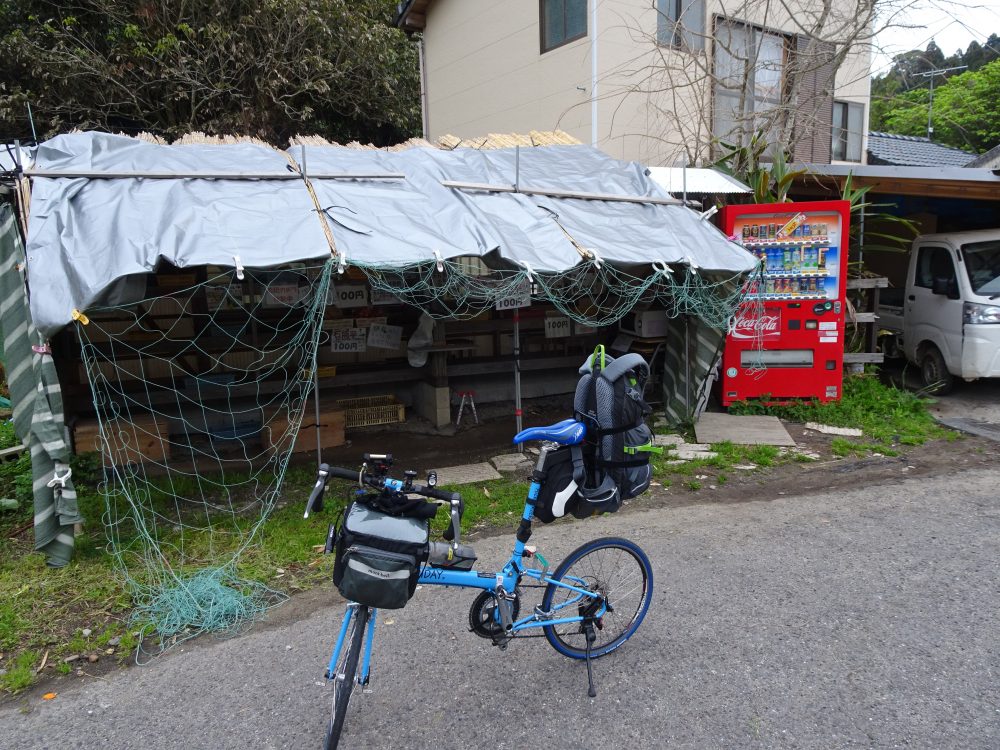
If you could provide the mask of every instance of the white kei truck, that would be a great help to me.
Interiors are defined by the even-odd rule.
[[[883,289],[878,311],[880,329],[889,332],[881,338],[885,356],[902,356],[919,367],[923,383],[927,391],[941,396],[951,391],[958,379],[969,381],[981,378],[1000,377],[1000,229],[921,235],[913,241],[905,289]]]

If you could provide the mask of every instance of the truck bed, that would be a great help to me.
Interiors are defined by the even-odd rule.
[[[903,331],[904,302],[905,290],[901,288],[889,288],[881,290],[877,312],[878,318],[878,324],[880,328],[899,333]]]

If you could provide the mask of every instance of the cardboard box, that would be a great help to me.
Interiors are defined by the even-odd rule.
[[[153,415],[141,415],[130,420],[118,419],[106,423],[104,432],[111,462],[116,465],[146,461],[161,462],[169,456],[168,421],[162,418],[157,418]],[[101,451],[101,438],[97,419],[79,421],[73,431],[74,447],[76,454]]]

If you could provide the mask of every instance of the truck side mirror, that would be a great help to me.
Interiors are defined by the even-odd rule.
[[[957,286],[957,280],[953,278],[941,277],[934,277],[932,284],[932,293],[936,295],[943,295],[951,299],[960,299]]]

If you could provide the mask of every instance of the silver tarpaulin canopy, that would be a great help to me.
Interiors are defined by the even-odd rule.
[[[752,271],[756,261],[696,213],[674,202],[638,165],[620,162],[588,146],[552,146],[496,150],[416,148],[394,152],[333,146],[295,146],[284,152],[256,143],[161,145],[127,137],[95,133],[61,135],[40,145],[27,172],[33,179],[27,255],[32,288],[31,310],[38,329],[48,336],[72,320],[73,310],[84,310],[114,293],[117,280],[152,271],[162,259],[178,267],[205,265],[268,267],[336,254],[347,262],[389,266],[492,253],[503,262],[541,272],[565,270],[594,258],[624,267],[663,263],[731,274]]]

